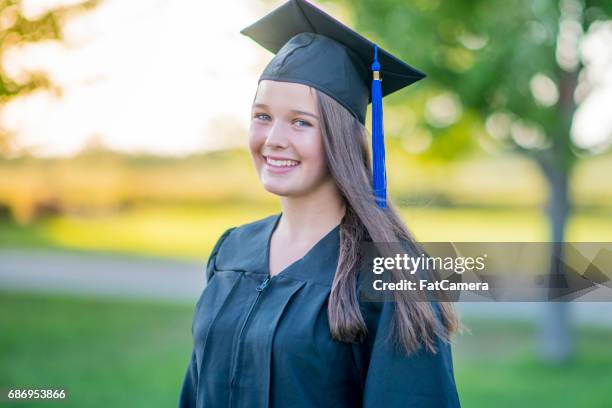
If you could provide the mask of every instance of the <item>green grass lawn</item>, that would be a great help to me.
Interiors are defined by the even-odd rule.
[[[612,382],[612,330],[599,328],[581,328],[574,331],[577,342],[577,354],[571,363],[555,366],[546,365],[536,360],[536,328],[531,324],[524,322],[497,322],[478,320],[470,320],[466,322],[473,333],[459,335],[453,348],[456,382],[461,395],[462,406],[469,407],[599,407],[603,408],[612,406],[612,397],[609,392]]]
[[[191,342],[191,307],[139,302],[90,300],[79,298],[55,297],[1,293],[0,298],[1,317],[0,325],[0,390],[10,387],[66,389],[69,397],[63,407],[169,407],[177,405],[178,394],[189,357]],[[15,407],[30,406],[16,403]]]
[[[40,247],[127,253],[155,256],[205,260],[214,243],[225,229],[256,220],[280,211],[279,207],[273,204],[263,205],[230,204],[222,205],[180,206],[141,206],[127,211],[96,217],[60,216],[23,226],[8,222],[0,222],[0,247]],[[548,240],[548,229],[546,219],[541,210],[518,208],[458,208],[406,207],[401,209],[401,215],[419,241],[460,241],[489,242],[506,241],[523,242]],[[612,217],[610,213],[578,213],[569,221],[567,241],[612,242]]]
[[[69,397],[63,406],[72,407],[166,407],[175,406],[191,348],[191,320],[193,307],[131,301],[97,300],[69,297],[0,293],[0,334],[0,389],[11,387],[51,387],[68,389]],[[610,387],[612,380],[612,330],[580,328],[577,358],[571,364],[555,367],[542,365],[534,357],[534,328],[528,324],[479,321],[467,321],[472,333],[458,336],[453,349],[456,379],[463,407],[609,407],[611,402]],[[16,403],[1,405],[20,407],[27,405]]]

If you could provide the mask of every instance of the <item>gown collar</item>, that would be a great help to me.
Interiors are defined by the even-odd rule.
[[[269,257],[271,237],[282,216],[282,212],[259,221],[236,228],[228,237],[220,249],[215,265],[217,270],[230,270],[254,273],[269,276]],[[331,286],[335,273],[338,261],[340,234],[340,225],[337,225],[326,234],[301,258],[295,261],[271,279],[291,279],[318,283]]]

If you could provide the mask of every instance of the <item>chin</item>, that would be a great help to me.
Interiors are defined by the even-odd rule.
[[[273,194],[284,197],[298,197],[307,195],[318,187],[320,183],[315,179],[307,181],[300,177],[279,177],[275,175],[269,175],[264,172],[260,174],[260,180],[265,190]]]
[[[269,192],[276,195],[281,196],[291,196],[296,195],[296,192],[294,188],[292,188],[285,186],[280,185],[277,183],[265,183],[264,181],[263,185],[264,189]]]

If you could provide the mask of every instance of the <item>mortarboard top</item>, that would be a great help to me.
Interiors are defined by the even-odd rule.
[[[386,175],[384,169],[384,149],[382,123],[382,98],[423,78],[425,74],[390,54],[309,2],[304,0],[290,0],[251,25],[243,29],[241,33],[251,38],[263,47],[276,54],[260,77],[260,81],[264,79],[299,83],[311,86],[325,93],[348,109],[364,125],[368,105],[372,101],[372,117],[374,188],[380,208],[386,208]]]
[[[370,101],[369,88],[372,75],[370,69],[374,52],[374,43],[365,38],[312,4],[304,0],[292,0],[287,2],[240,32],[277,55],[286,43],[286,50],[274,58],[277,64],[271,64],[264,72],[265,79],[282,79],[282,75],[293,76],[295,81],[301,79],[312,86],[325,85],[321,90],[341,103],[364,123],[367,105]],[[378,47],[378,58],[381,66],[382,90],[383,97],[409,85],[425,77],[423,73]],[[301,33],[314,33],[333,40],[337,43],[327,41],[323,38],[315,39],[309,44],[310,38],[304,38],[291,44],[287,44],[293,37]],[[360,95],[352,95],[351,90],[357,88],[353,93],[362,93],[364,86],[368,95],[366,107],[358,106],[361,101]],[[359,76],[353,75],[346,76],[346,65],[356,65]],[[294,67],[285,67],[284,72],[279,72],[283,69],[281,61]],[[348,49],[342,53],[340,45]],[[342,66],[344,70],[333,70]],[[290,53],[294,54],[283,61]]]

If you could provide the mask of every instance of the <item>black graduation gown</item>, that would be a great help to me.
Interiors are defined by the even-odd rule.
[[[207,285],[196,304],[192,327],[194,346],[180,395],[179,407],[213,408],[218,407],[379,407],[460,407],[455,384],[450,346],[438,339],[438,354],[427,352],[424,347],[409,356],[399,354],[388,339],[394,303],[361,302],[360,306],[368,328],[367,340],[359,344],[340,343],[331,338],[327,315],[327,301],[338,260],[339,246],[339,225],[330,231],[303,257],[272,278],[268,278],[268,257],[270,237],[280,218],[278,214],[256,222],[227,230],[216,243],[207,264]]]

